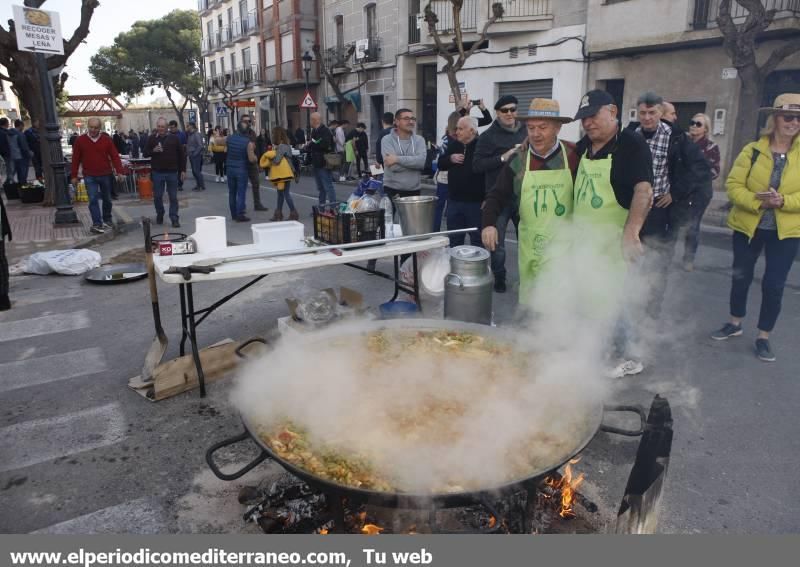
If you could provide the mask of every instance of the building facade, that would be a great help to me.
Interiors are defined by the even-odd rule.
[[[722,37],[716,22],[720,0],[588,0],[587,51],[591,59],[587,75],[590,88],[604,88],[612,93],[619,102],[623,124],[635,118],[637,97],[644,91],[655,91],[676,106],[680,125],[685,128],[694,114],[701,112],[709,115],[712,121],[712,138],[720,146],[724,172],[741,149],[730,147],[740,84],[736,71],[722,45]],[[762,0],[766,8],[777,10],[774,22],[766,32],[757,52],[758,64],[763,64],[775,48],[790,39],[800,37],[800,3],[796,0]],[[766,80],[763,105],[771,105],[776,95],[782,92],[800,92],[800,53],[784,60]],[[732,14],[737,25],[745,21],[746,11],[733,1]],[[718,186],[724,182],[723,175],[718,181]]]
[[[306,74],[303,68],[302,56],[317,42],[317,0],[198,0],[198,11],[201,19],[203,68],[210,104],[209,112],[211,124],[232,128],[243,113],[254,115],[256,128],[271,128],[277,125],[287,127],[291,131],[301,125],[299,106],[305,95]],[[311,64],[308,75],[312,97],[316,98],[318,75],[316,64]]]
[[[2,80],[0,80],[0,117],[5,117],[12,121],[20,118],[20,106],[17,96],[13,93],[10,82]],[[0,73],[1,73],[7,76],[7,71],[4,67],[0,66]]]

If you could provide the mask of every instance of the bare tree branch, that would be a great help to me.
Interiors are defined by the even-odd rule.
[[[82,0],[80,23],[73,33],[69,40],[64,41],[64,55],[58,55],[52,56],[47,59],[48,69],[54,69],[65,65],[67,60],[75,50],[89,34],[89,27],[94,11],[101,3],[97,0]]]
[[[765,77],[774,71],[781,62],[788,57],[793,54],[800,51],[800,38],[786,43],[774,50],[766,62],[761,67],[761,74]]]
[[[493,11],[492,17],[486,21],[477,41],[470,48],[465,55],[465,61],[477,51],[482,43],[484,42],[488,33],[488,28],[503,16],[503,9],[502,4],[496,3],[492,5]]]

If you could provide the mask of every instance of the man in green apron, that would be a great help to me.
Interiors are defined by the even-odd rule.
[[[497,220],[504,208],[514,204],[520,214],[518,258],[520,279],[519,302],[532,307],[533,300],[532,293],[536,278],[552,259],[568,253],[569,233],[568,221],[571,217],[573,206],[573,179],[578,163],[578,157],[573,144],[558,140],[561,125],[573,121],[570,117],[561,116],[558,102],[550,99],[533,99],[525,116],[528,137],[502,168],[495,184],[485,199],[482,216],[482,241],[489,251],[494,251],[498,244]]]
[[[575,300],[586,305],[585,314],[594,319],[620,317],[622,309],[622,294],[628,264],[638,259],[644,253],[639,234],[652,204],[653,188],[652,158],[647,144],[641,136],[633,132],[620,129],[617,107],[612,96],[603,90],[593,90],[582,97],[575,119],[580,120],[586,135],[576,144],[580,160],[574,186],[574,206],[573,217],[575,244],[575,253],[587,261],[577,263],[584,272],[577,275],[577,281],[585,283]],[[627,356],[625,335],[627,324],[622,316],[617,327],[613,367],[609,374],[618,377],[641,372],[644,367],[641,362]]]

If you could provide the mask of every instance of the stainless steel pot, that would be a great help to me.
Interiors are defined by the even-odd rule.
[[[628,436],[638,436],[643,433],[646,419],[643,409],[637,406],[606,406],[599,402],[579,408],[569,405],[570,411],[581,411],[585,417],[586,425],[571,441],[569,450],[536,468],[531,468],[524,478],[515,479],[498,486],[487,486],[477,491],[419,494],[362,489],[337,483],[318,476],[283,459],[274,452],[258,434],[256,426],[258,416],[241,415],[245,431],[241,434],[213,445],[206,452],[207,463],[216,476],[224,481],[238,479],[266,459],[271,458],[288,471],[314,487],[327,492],[344,495],[356,501],[367,501],[384,506],[397,506],[401,501],[408,507],[427,507],[431,501],[447,506],[465,505],[481,495],[502,493],[516,490],[524,483],[541,477],[559,468],[576,455],[591,441],[598,431],[603,431]],[[379,331],[423,331],[446,330],[457,332],[469,332],[514,347],[516,337],[510,330],[453,321],[414,319],[409,320],[374,321],[360,325],[357,331],[350,332],[359,336]],[[218,450],[251,439],[262,449],[259,456],[239,470],[226,474],[215,464],[214,455]],[[331,340],[348,334],[346,329],[334,326],[323,331],[296,338],[313,353],[321,345],[329,345]],[[633,431],[607,426],[602,423],[604,414],[609,411],[633,412],[638,415],[641,426]],[[256,338],[243,343],[237,351],[242,357],[241,349],[254,342],[267,342],[262,339]]]
[[[426,234],[432,231],[433,227],[436,205],[438,198],[434,196],[410,196],[408,197],[398,197],[394,199],[394,205],[398,212],[403,235],[405,236]]]
[[[453,248],[450,252],[450,263],[451,271],[445,278],[444,319],[490,325],[492,320],[492,300],[493,278],[490,267],[491,254],[486,250],[478,247],[465,245]]]

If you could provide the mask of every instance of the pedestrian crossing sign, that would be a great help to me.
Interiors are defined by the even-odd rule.
[[[316,109],[317,105],[311,96],[310,92],[306,91],[305,95],[301,104],[300,108]]]

